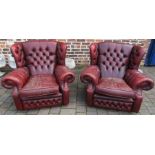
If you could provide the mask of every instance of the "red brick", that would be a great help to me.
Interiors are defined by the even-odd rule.
[[[77,42],[85,42],[85,39],[77,39]]]
[[[67,42],[76,42],[76,39],[68,39]]]
[[[112,40],[96,39],[57,39],[57,41],[67,42],[66,43],[68,47],[67,52],[67,57],[70,57],[74,59],[77,64],[86,64],[84,63],[88,64],[90,60],[89,47],[92,42],[103,42],[101,41],[110,42],[115,42],[124,43],[137,44],[144,47],[144,49],[147,53],[149,45],[150,44],[150,40],[142,39],[116,39]],[[10,40],[4,39],[0,39],[0,51],[5,54],[7,60],[7,54],[11,52],[10,51],[9,49],[12,43],[15,42],[19,42],[27,40],[25,39],[19,39],[15,40],[9,39]],[[54,40],[56,39],[51,39]],[[32,40],[34,40],[33,38]]]

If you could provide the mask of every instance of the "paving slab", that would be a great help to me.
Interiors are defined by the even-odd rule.
[[[26,115],[76,115],[125,115],[155,115],[155,88],[149,91],[143,91],[143,95],[144,97],[142,105],[139,113],[131,113],[111,110],[98,108],[86,106],[85,99],[86,94],[85,90],[85,86],[84,84],[80,82],[79,75],[81,71],[82,71],[84,67],[82,66],[77,66],[75,70],[76,76],[75,82],[69,85],[70,89],[70,101],[69,105],[65,106],[56,107],[40,109],[35,110],[21,111],[16,110],[11,94],[12,90],[8,90],[0,86],[0,115]],[[141,67],[141,68],[148,76],[153,78],[155,81],[155,67]]]
[[[56,115],[60,114],[61,108],[62,107],[52,107],[49,112],[50,115],[55,114]]]
[[[60,115],[75,115],[76,114],[76,110],[74,109],[61,109]]]

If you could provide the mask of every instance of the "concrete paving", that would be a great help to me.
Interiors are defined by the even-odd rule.
[[[84,84],[81,83],[79,79],[79,75],[81,71],[84,67],[80,66],[75,69],[76,75],[76,79],[74,83],[70,85],[71,92],[70,93],[70,101],[69,105],[65,106],[58,107],[46,108],[35,110],[19,111],[15,108],[12,97],[11,96],[11,90],[8,90],[0,86],[0,115],[154,115],[155,113],[155,88],[149,91],[143,91],[144,99],[139,113],[131,113],[118,111],[103,109],[101,109],[93,107],[88,107],[85,103],[85,93]],[[155,67],[141,67],[142,70],[155,81]]]

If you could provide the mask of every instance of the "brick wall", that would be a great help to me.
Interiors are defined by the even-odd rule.
[[[93,42],[108,41],[113,42],[126,43],[133,44],[137,44],[145,48],[146,53],[150,42],[150,40],[144,39],[137,39],[119,40],[112,40],[92,39],[60,39],[57,41],[62,41],[67,43],[68,47],[67,57],[73,58],[75,60],[76,64],[89,64],[89,45]],[[25,39],[0,39],[0,54],[1,52],[5,55],[6,59],[7,60],[8,60],[7,55],[10,54],[10,46],[15,42],[19,42],[27,40]]]

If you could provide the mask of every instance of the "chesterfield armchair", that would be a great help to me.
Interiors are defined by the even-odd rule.
[[[74,81],[75,77],[74,73],[65,66],[65,59],[67,47],[64,43],[60,42],[53,41],[47,40],[38,41],[38,40],[34,41],[29,41],[20,43],[16,43],[11,47],[11,51],[15,59],[16,64],[17,68],[2,78],[1,82],[2,86],[9,89],[13,88],[12,95],[17,109],[22,110],[39,108],[46,107],[62,105],[67,105],[69,102],[69,89],[68,84]]]
[[[89,106],[93,106],[111,109],[132,112],[139,112],[141,104],[143,99],[142,94],[142,90],[149,90],[153,88],[154,84],[153,80],[138,71],[139,65],[145,53],[142,47],[136,45],[122,44],[103,42],[98,43],[94,43],[90,45],[90,49],[91,65],[89,66],[81,73],[80,78],[83,83],[87,84],[86,91],[86,102]]]

